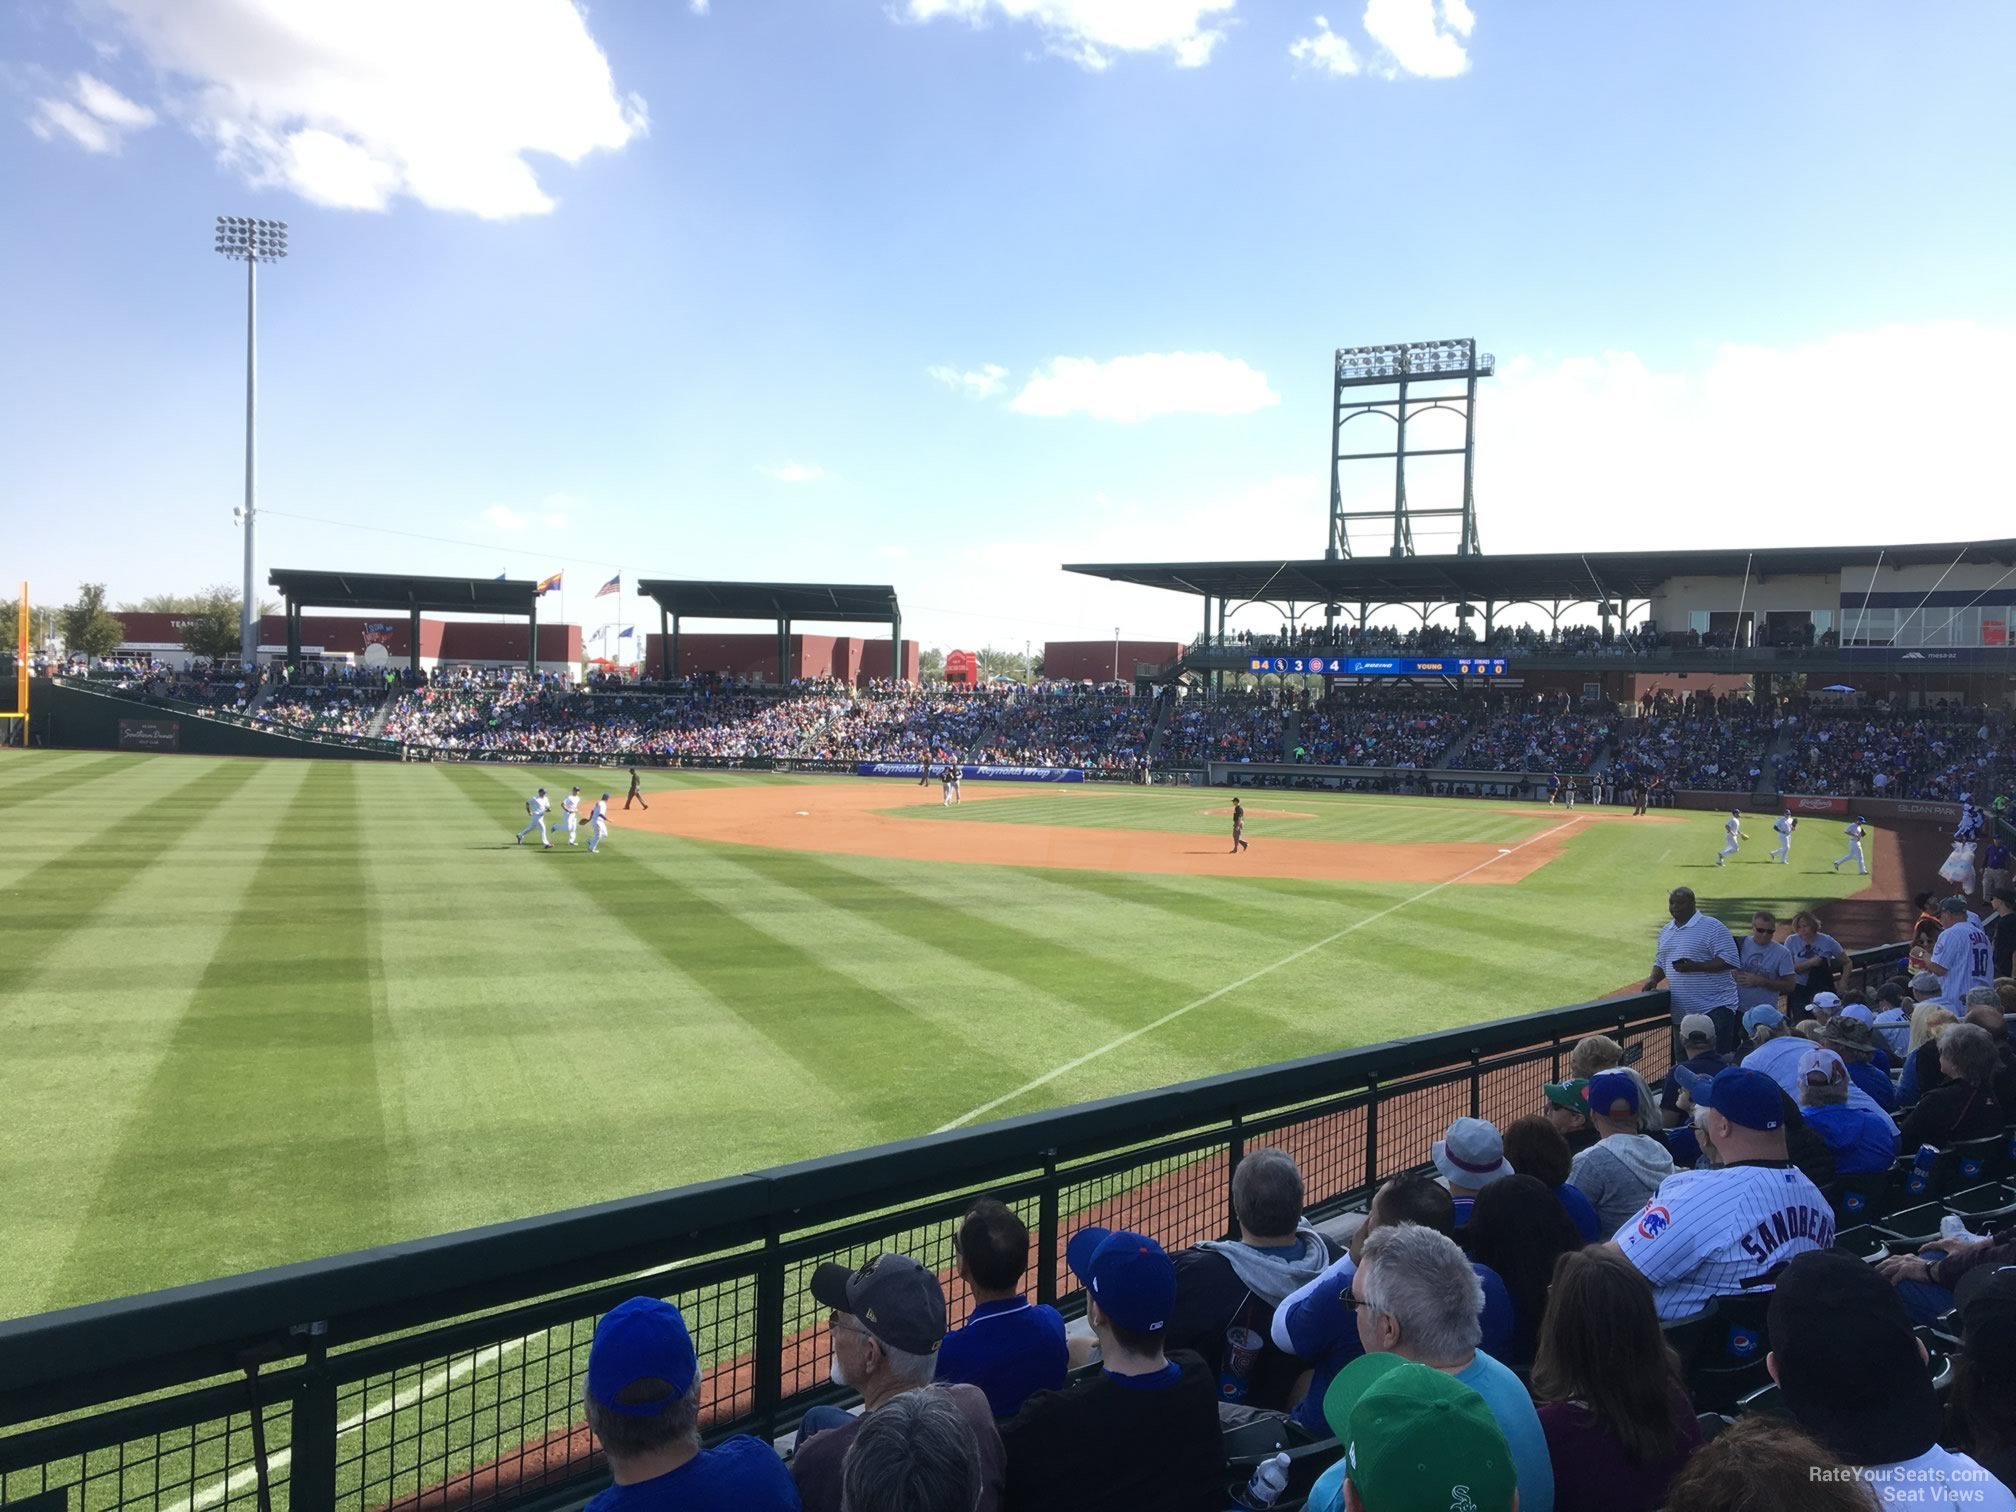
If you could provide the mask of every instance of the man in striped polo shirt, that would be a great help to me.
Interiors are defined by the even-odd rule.
[[[1740,958],[1731,931],[1720,921],[1699,912],[1692,888],[1676,887],[1669,895],[1670,922],[1661,929],[1651,972],[1643,990],[1655,991],[1662,981],[1668,983],[1675,1026],[1687,1014],[1707,1014],[1716,1025],[1718,1050],[1727,1055],[1737,1047],[1738,990],[1734,975]]]

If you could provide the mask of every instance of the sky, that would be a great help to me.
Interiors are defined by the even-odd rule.
[[[1062,574],[1063,562],[1320,556],[1326,533],[1331,355],[1339,346],[1469,337],[1498,360],[1478,399],[1476,496],[1486,552],[1954,540],[2011,534],[2002,444],[2016,406],[2013,157],[2001,112],[2016,6],[1677,0],[1631,6],[1468,0],[957,0],[47,0],[0,6],[0,575],[56,602],[99,580],[117,601],[240,579],[244,435],[245,273],[208,246],[218,214],[286,220],[290,256],[259,273],[259,565],[565,578],[541,618],[637,621],[636,577],[892,582],[910,634],[941,647],[1194,634],[1196,600]],[[1354,507],[1390,500],[1390,476],[1367,466],[1344,472]],[[1452,478],[1423,463],[1414,502],[1454,503]]]

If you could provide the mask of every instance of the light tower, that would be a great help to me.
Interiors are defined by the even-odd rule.
[[[1460,517],[1458,555],[1479,553],[1473,489],[1474,415],[1478,380],[1495,372],[1495,357],[1477,352],[1475,340],[1461,339],[1339,349],[1335,354],[1330,518],[1326,557],[1333,560],[1352,556],[1347,523],[1350,519],[1392,520],[1392,557],[1414,555],[1413,521],[1427,517]],[[1463,463],[1460,505],[1425,509],[1409,505],[1405,465],[1410,457],[1462,455]],[[1343,507],[1339,464],[1377,460],[1393,462],[1394,496],[1391,508],[1347,512]],[[1460,447],[1426,448],[1408,445],[1408,422],[1437,408],[1461,416],[1464,442]],[[1393,450],[1344,453],[1342,431],[1351,420],[1375,414],[1396,423]]]
[[[244,261],[247,266],[247,328],[245,475],[244,503],[236,515],[244,531],[243,588],[240,659],[242,665],[257,666],[257,616],[255,592],[256,452],[256,266],[261,262],[276,262],[287,255],[287,227],[284,222],[240,217],[217,217],[215,251],[227,258]]]

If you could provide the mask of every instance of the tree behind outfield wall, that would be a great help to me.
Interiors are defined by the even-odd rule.
[[[149,613],[183,615],[200,611],[219,595],[230,598],[235,615],[241,599],[230,585],[214,585],[195,593],[159,593],[146,596],[136,602],[122,602],[117,607],[118,613]],[[261,616],[277,612],[276,602],[261,600],[257,611]]]
[[[192,655],[212,661],[239,660],[241,644],[240,598],[229,586],[217,585],[190,599],[189,607],[171,611],[181,618],[181,643]]]
[[[61,612],[61,627],[66,649],[69,653],[100,657],[112,654],[124,640],[124,631],[120,621],[106,609],[104,584],[87,584],[80,585],[78,600]]]
[[[919,650],[919,681],[939,682],[943,680],[944,650],[936,647],[926,647]]]
[[[1003,677],[1019,682],[1028,682],[1030,675],[1030,657],[1026,654],[986,646],[976,653],[983,679]]]

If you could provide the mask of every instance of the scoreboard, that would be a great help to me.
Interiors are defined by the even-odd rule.
[[[1308,656],[1256,656],[1249,659],[1249,672],[1256,673],[1356,676],[1429,677],[1502,677],[1508,675],[1508,660],[1501,657],[1378,658],[1316,655]]]

